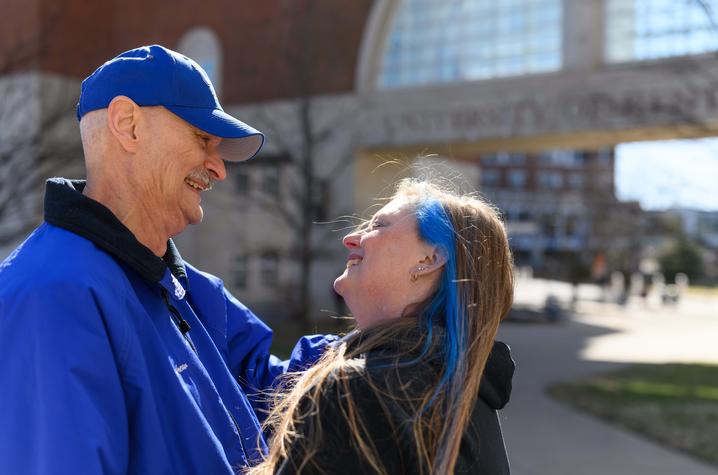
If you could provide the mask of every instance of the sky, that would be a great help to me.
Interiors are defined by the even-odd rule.
[[[627,143],[618,145],[616,151],[616,195],[621,200],[638,200],[646,211],[680,207],[714,211],[718,211],[718,138],[692,140],[679,140]]]

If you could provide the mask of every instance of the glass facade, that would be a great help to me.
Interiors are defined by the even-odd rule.
[[[553,71],[560,69],[562,54],[562,0],[445,0],[441,2],[434,0],[403,0],[394,16],[385,49],[377,86],[384,89],[401,87],[466,81]]]
[[[703,53],[718,50],[718,33],[712,23],[712,19],[718,20],[718,0],[606,0],[606,59],[610,62],[615,62],[652,59]]]

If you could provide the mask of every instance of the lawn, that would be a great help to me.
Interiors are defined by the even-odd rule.
[[[614,424],[634,431],[665,445],[690,454],[718,467],[718,366],[693,364],[665,364],[661,365],[639,365],[578,381],[553,385],[548,390],[549,394],[559,400]]]
[[[686,293],[696,296],[701,296],[718,297],[718,286],[691,286],[686,289]]]

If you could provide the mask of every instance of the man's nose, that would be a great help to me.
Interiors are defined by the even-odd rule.
[[[208,171],[212,173],[215,180],[221,181],[225,179],[227,174],[225,164],[219,153],[215,150],[210,153],[207,159],[205,164]]]

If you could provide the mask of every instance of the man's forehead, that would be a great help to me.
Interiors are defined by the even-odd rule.
[[[165,107],[163,106],[142,106],[143,111],[147,111],[151,114],[159,114],[172,122],[177,127],[186,130],[188,130],[198,135],[212,136],[213,135],[198,128],[177,115]]]
[[[210,136],[210,137],[213,135],[200,129],[190,124],[187,124],[191,126],[192,131],[199,135]]]
[[[196,135],[203,137],[214,138],[215,136],[189,123],[178,117],[182,122],[188,126],[188,130],[195,134]]]

